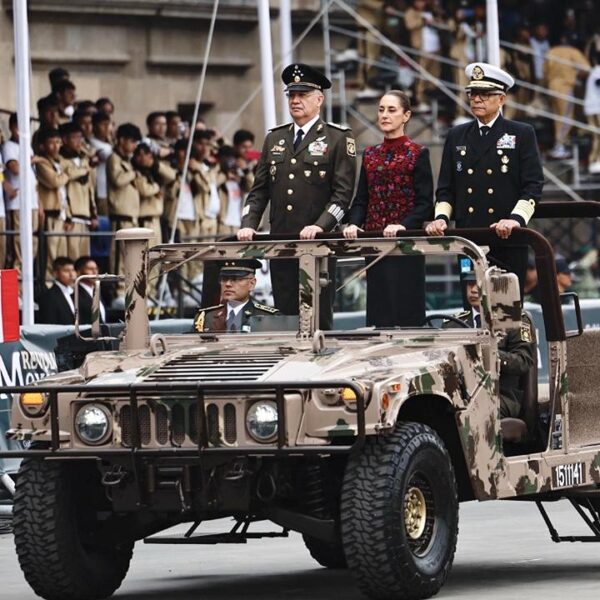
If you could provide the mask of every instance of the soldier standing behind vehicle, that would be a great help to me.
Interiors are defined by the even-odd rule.
[[[250,296],[256,285],[255,270],[262,266],[257,259],[245,260],[227,261],[221,268],[219,274],[219,281],[221,293],[221,303],[216,306],[200,309],[194,320],[194,329],[199,332],[215,331],[240,332],[251,332],[250,318],[256,315],[270,315],[279,313],[278,309],[254,302]]]
[[[379,100],[378,125],[385,137],[383,143],[365,149],[357,193],[348,216],[349,225],[343,230],[345,238],[354,239],[359,231],[383,231],[385,237],[394,237],[401,230],[422,228],[424,221],[431,218],[433,211],[433,180],[428,150],[410,139],[405,133],[405,126],[411,117],[410,102],[405,92],[390,90]],[[425,265],[423,256],[385,258],[371,263],[367,272],[367,324],[379,327],[408,326],[421,326],[425,317]]]
[[[491,227],[501,239],[507,239],[515,228],[525,227],[534,213],[536,204],[541,198],[543,183],[543,172],[534,129],[529,125],[504,119],[501,110],[506,100],[506,93],[514,84],[513,78],[500,68],[484,63],[471,63],[465,70],[470,82],[466,90],[475,120],[451,129],[445,142],[436,195],[435,220],[427,225],[426,232],[430,235],[443,235],[453,217],[458,228]],[[501,248],[492,245],[488,256],[501,267],[516,273],[523,291],[527,262],[527,247]]]
[[[500,377],[499,381],[500,393],[500,418],[512,417],[516,418],[520,416],[523,391],[520,385],[520,378],[528,372],[534,364],[535,356],[535,346],[532,340],[532,331],[528,316],[523,313],[521,329],[508,330],[498,343],[498,352],[500,363]],[[464,273],[463,280],[466,286],[466,297],[471,309],[458,315],[458,318],[472,327],[481,327],[479,290],[474,272]],[[451,322],[445,322],[444,327],[457,327]]]
[[[287,66],[282,73],[282,79],[286,86],[293,123],[274,128],[267,134],[256,173],[254,184],[247,198],[242,214],[242,226],[237,235],[239,240],[248,241],[253,239],[267,205],[271,201],[270,220],[271,233],[283,233],[297,235],[302,239],[314,239],[317,233],[333,229],[342,219],[349,205],[354,188],[356,151],[354,138],[351,129],[321,121],[319,114],[324,98],[323,90],[331,87],[331,83],[323,74],[309,66],[300,63]],[[273,260],[270,265],[275,306],[285,314],[292,315],[299,313],[299,269],[297,260]],[[321,294],[321,328],[331,328],[334,285],[330,284]]]

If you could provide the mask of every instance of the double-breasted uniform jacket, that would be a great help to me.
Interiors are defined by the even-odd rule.
[[[129,159],[123,157],[115,150],[110,156],[107,161],[107,173],[109,204],[109,212],[111,217],[117,219],[123,219],[137,221],[140,209],[140,199],[138,190],[135,184],[136,176],[136,172],[132,164]]]
[[[500,362],[500,373],[499,388],[501,408],[501,417],[519,417],[521,412],[521,404],[523,393],[520,382],[521,377],[531,369],[536,359],[536,352],[532,332],[532,327],[529,317],[523,312],[521,329],[514,329],[508,330],[498,343],[498,354]],[[473,328],[473,318],[473,312],[469,310],[456,316]],[[443,328],[454,328],[458,326],[450,321],[446,321]]]
[[[515,219],[524,227],[534,213],[536,203],[541,199],[543,183],[543,172],[535,132],[530,125],[504,119],[500,114],[486,136],[480,136],[477,120],[451,128],[445,143],[436,193],[435,218],[454,219],[458,228],[486,227],[503,218]]]
[[[194,330],[198,332],[213,332],[226,331],[227,311],[227,304],[223,303],[215,306],[200,309],[197,313],[194,319]],[[260,315],[273,315],[279,312],[276,308],[258,303],[250,299],[241,310],[241,332],[250,332],[251,327],[250,320],[253,316]]]
[[[60,188],[67,185],[69,181],[69,176],[66,170],[67,164],[63,157],[59,157],[58,163],[62,172],[58,173],[52,160],[45,156],[40,156],[36,165],[36,173],[38,184],[38,193],[39,201],[47,216],[58,216],[62,206],[62,201],[60,192]],[[66,217],[71,218],[70,210],[67,205]]]
[[[354,189],[356,170],[356,150],[352,131],[348,128],[324,122],[319,118],[307,133],[298,147],[294,150],[294,125],[288,124],[274,128],[267,134],[256,172],[253,186],[246,200],[242,217],[242,226],[257,229],[266,206],[271,200],[270,211],[271,232],[297,234],[307,225],[317,225],[327,232],[340,222],[350,203]]]
[[[88,158],[83,152],[77,157],[68,156],[68,153],[64,153],[63,158],[65,162],[65,171],[69,177],[66,188],[71,217],[88,220],[97,218],[97,211],[95,199],[95,193],[92,178],[93,169],[90,167]],[[75,162],[74,158],[79,158],[79,165]]]

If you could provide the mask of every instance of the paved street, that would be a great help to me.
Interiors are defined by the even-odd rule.
[[[461,527],[457,555],[451,576],[438,598],[445,600],[470,598],[503,599],[558,599],[597,600],[600,596],[600,544],[553,544],[535,507],[525,502],[469,503],[461,507]],[[293,535],[289,539],[253,541],[246,545],[191,547],[137,545],[129,576],[115,596],[121,600],[226,600],[240,599],[257,600],[329,600],[333,598],[356,600],[362,598],[345,572],[321,569],[308,555],[299,536]],[[27,600],[36,598],[26,585],[18,568],[11,537],[0,535],[0,599]],[[563,534],[585,533],[574,512],[566,503],[549,506],[549,511]],[[221,523],[212,523],[208,531],[216,531]]]

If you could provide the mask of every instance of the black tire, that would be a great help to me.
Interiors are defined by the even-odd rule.
[[[97,491],[103,492],[94,466],[88,463],[66,464],[50,461],[25,460],[21,465],[14,498],[13,521],[15,544],[20,565],[27,581],[36,594],[48,600],[98,600],[109,597],[120,585],[128,570],[133,548],[133,541],[110,543],[102,536],[102,527],[97,520],[94,502],[105,498],[97,495]]]
[[[303,535],[304,542],[310,554],[314,560],[322,566],[329,569],[343,569],[347,568],[347,564],[346,559],[341,541],[337,544],[329,544],[319,539],[307,535]]]
[[[342,491],[342,539],[349,568],[356,577],[359,588],[369,597],[381,600],[402,598],[407,600],[427,598],[437,593],[446,580],[454,558],[458,531],[458,502],[455,478],[451,460],[442,440],[431,428],[419,423],[400,423],[392,434],[368,439],[362,451],[349,460]]]

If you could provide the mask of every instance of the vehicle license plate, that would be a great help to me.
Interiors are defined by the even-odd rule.
[[[581,462],[559,465],[552,468],[552,488],[560,488],[578,486],[586,483],[585,468],[585,463]]]

